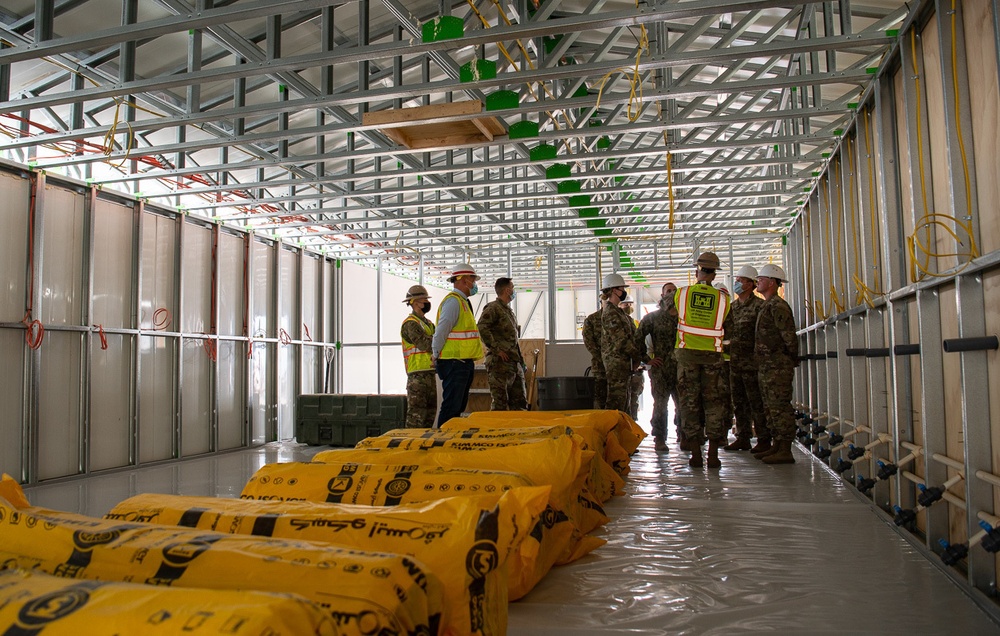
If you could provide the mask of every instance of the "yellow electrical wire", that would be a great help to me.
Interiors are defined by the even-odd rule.
[[[833,228],[833,215],[831,195],[830,192],[831,186],[829,177],[823,180],[822,184],[826,200],[828,237],[831,245],[831,249],[827,250],[827,262],[830,279],[829,298],[832,305],[830,309],[836,308],[838,313],[843,312],[844,308],[836,287],[839,269],[835,270],[832,253],[838,249],[839,239],[835,243]]]
[[[666,165],[669,203],[668,229],[673,230],[675,219],[675,199],[673,186],[672,165],[672,157],[667,142],[667,133],[664,129],[662,133],[664,144],[666,148]]]

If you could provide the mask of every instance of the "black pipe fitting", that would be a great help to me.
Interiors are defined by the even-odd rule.
[[[869,348],[865,350],[865,357],[870,358],[889,357],[890,353],[890,348]]]
[[[931,487],[929,488],[922,484],[917,484],[921,492],[917,498],[919,504],[925,508],[929,507],[941,499],[944,493],[943,489],[939,487]]]
[[[806,415],[806,413],[802,411],[795,411],[794,414],[794,418],[797,419],[803,419]]]
[[[812,432],[816,435],[820,435],[825,432],[826,432],[827,428],[826,426],[820,423],[815,423],[812,428]]]
[[[799,428],[796,432],[796,437],[800,438],[800,439],[805,437],[808,436],[808,431],[804,430],[806,429]]]
[[[893,507],[895,511],[894,522],[897,527],[912,527],[916,520],[916,512],[911,509],[903,509],[897,505]]]
[[[810,447],[816,444],[816,439],[811,436],[807,434],[807,436],[802,439],[801,442],[804,446]]]
[[[836,473],[841,474],[849,470],[853,467],[853,462],[844,460],[843,458],[839,458],[837,465],[833,469]]]
[[[1000,527],[995,528],[985,521],[980,520],[979,526],[988,533],[983,539],[981,543],[982,547],[988,552],[994,554],[1000,552]]]
[[[891,463],[886,464],[880,460],[876,462],[880,468],[877,474],[878,478],[882,480],[887,480],[898,473],[898,468],[895,464]]]
[[[843,435],[836,433],[831,432],[829,435],[829,439],[828,441],[831,446],[839,445],[844,439]]]
[[[954,339],[947,339],[943,341],[943,347],[945,352],[965,352],[987,350],[997,350],[1000,346],[1000,339],[995,336],[958,338]]]
[[[918,342],[913,344],[902,344],[893,346],[893,351],[896,356],[913,355],[919,355],[920,351],[920,346]]]
[[[857,487],[859,491],[863,493],[868,494],[876,484],[876,479],[866,478],[862,475],[858,475]]]
[[[822,361],[827,359],[827,355],[823,353],[819,353],[817,354],[813,354],[813,359],[818,361]]]
[[[803,419],[803,423],[807,426],[815,422],[815,419],[813,418],[808,414],[806,414]]]
[[[847,348],[845,351],[845,355],[849,357],[864,357],[866,350],[865,348]]]
[[[949,566],[953,566],[959,563],[968,555],[969,547],[967,543],[951,544],[943,538],[938,541],[943,550],[940,556],[943,562]]]
[[[827,359],[836,359],[838,356],[838,352],[836,351],[828,351],[826,355]]]
[[[859,458],[863,456],[866,451],[864,447],[860,447],[850,444],[849,446],[849,450],[847,454],[849,459],[854,460]]]
[[[826,459],[830,457],[832,453],[831,448],[827,447],[818,446],[815,452],[816,456],[821,459]]]

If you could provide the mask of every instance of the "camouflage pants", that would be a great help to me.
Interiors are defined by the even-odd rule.
[[[436,377],[433,371],[410,373],[407,378],[407,411],[405,423],[407,428],[433,428],[437,407],[437,400]]]
[[[729,399],[728,385],[723,376],[728,371],[721,359],[715,363],[696,363],[684,361],[677,361],[677,391],[679,396],[681,415],[681,425],[686,439],[700,444],[707,440],[725,440],[731,423],[730,406],[725,405]]]
[[[767,426],[767,421],[760,391],[756,367],[732,366],[731,374],[732,402],[736,420],[737,438],[748,440],[755,435],[760,440],[769,440],[772,436]]]
[[[525,390],[525,380],[522,365],[518,362],[514,363],[497,360],[488,362],[486,367],[491,398],[491,410],[496,411],[527,410],[527,404]]]
[[[636,372],[632,377],[630,386],[629,405],[629,414],[634,420],[638,418],[639,399],[644,390],[644,377],[641,372]]]
[[[680,428],[678,397],[676,388],[677,378],[676,363],[672,360],[657,367],[651,367],[649,371],[653,403],[651,423],[652,435],[658,437],[667,438],[667,430],[668,400],[672,398],[675,406],[675,423],[679,434]]]
[[[628,413],[630,402],[630,393],[632,377],[631,362],[627,360],[610,362],[605,359],[605,372],[607,383],[607,397],[603,408],[610,410],[617,410]]]
[[[607,382],[603,364],[599,359],[593,359],[591,367],[591,376],[594,378],[593,409],[603,409],[605,405],[607,396]]]
[[[790,364],[771,364],[761,364],[758,370],[758,379],[762,400],[766,414],[768,428],[774,440],[779,441],[794,441],[796,428],[791,402],[793,395],[794,365]]]

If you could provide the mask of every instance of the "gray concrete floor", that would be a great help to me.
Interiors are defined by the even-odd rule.
[[[606,503],[611,522],[596,532],[609,543],[575,563],[553,569],[529,595],[509,607],[509,633],[518,635],[585,634],[719,634],[765,632],[817,634],[1000,634],[1000,628],[957,586],[894,531],[820,463],[796,449],[797,464],[768,467],[745,453],[725,454],[721,470],[690,469],[674,444],[669,454],[655,454],[648,438],[633,457],[627,495]],[[26,493],[33,505],[100,516],[121,500],[142,492],[236,497],[249,477],[264,463],[307,460],[320,449],[291,443],[277,443],[239,452],[29,488]]]

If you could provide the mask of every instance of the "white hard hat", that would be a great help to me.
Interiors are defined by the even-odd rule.
[[[776,265],[768,263],[762,267],[759,272],[758,277],[762,277],[773,278],[783,282],[787,282],[786,274],[782,268]]]
[[[604,277],[601,289],[604,290],[617,287],[628,287],[628,286],[622,276],[616,273],[611,273]]]
[[[477,281],[480,277],[476,273],[471,264],[463,263],[456,266],[448,279],[449,282],[454,282],[459,276],[473,276]]]
[[[745,265],[736,273],[736,277],[741,277],[750,279],[755,280],[758,276],[758,272],[753,266]]]

